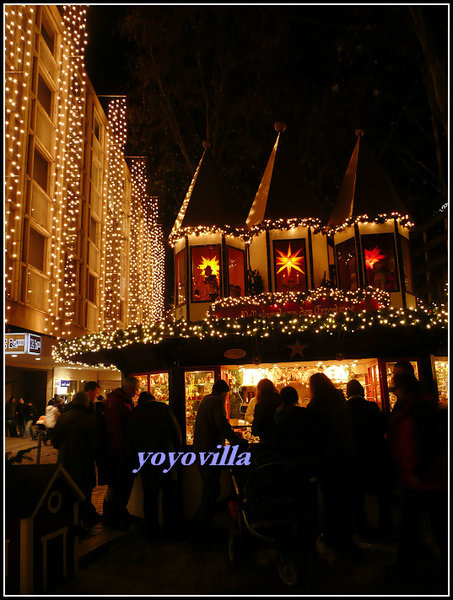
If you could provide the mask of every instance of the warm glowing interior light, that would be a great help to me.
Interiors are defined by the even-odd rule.
[[[276,258],[277,265],[281,267],[277,272],[277,274],[284,270],[286,268],[288,277],[290,275],[292,268],[304,274],[304,272],[299,265],[303,264],[304,257],[298,256],[302,249],[302,247],[293,254],[291,252],[291,243],[288,246],[288,251],[286,255],[278,249],[277,251],[280,256]]]

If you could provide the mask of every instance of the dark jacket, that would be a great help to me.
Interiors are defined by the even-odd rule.
[[[37,414],[36,407],[32,404],[28,404],[25,406],[24,417],[25,421],[30,421],[31,419],[34,423],[37,419]]]
[[[307,406],[310,416],[314,439],[316,444],[315,450],[319,455],[323,472],[338,476],[341,472],[350,474],[355,467],[356,451],[353,436],[351,419],[345,398],[339,389],[331,397],[314,396]]]
[[[375,402],[368,401],[362,396],[349,396],[347,403],[351,419],[354,440],[357,452],[356,471],[357,483],[371,491],[375,488],[379,488],[383,485],[391,485],[392,467],[391,469],[389,447],[385,436],[386,432],[386,421],[383,414]]]
[[[173,412],[167,404],[156,401],[150,401],[137,405],[134,409],[130,418],[128,426],[127,439],[127,459],[133,469],[139,467],[138,456],[138,452],[162,452],[168,454],[168,452],[177,452],[181,449],[182,441],[181,428]],[[165,464],[166,468],[170,465]]]
[[[58,460],[84,493],[88,490],[92,490],[96,485],[95,462],[100,452],[100,442],[95,420],[86,407],[79,405],[73,405],[71,409],[60,416],[54,428],[52,438],[52,445],[58,449]]]
[[[124,457],[126,450],[126,442],[128,425],[133,409],[133,404],[122,388],[117,388],[107,396],[105,404],[104,416],[107,439],[107,454],[109,459],[118,459]]]
[[[218,451],[217,446],[219,445],[223,446],[226,438],[233,445],[239,445],[244,447],[248,447],[248,443],[242,438],[235,433],[227,419],[223,399],[219,396],[211,394],[203,398],[198,409],[195,426],[193,448],[195,452],[206,451]]]
[[[255,406],[254,417],[252,425],[252,434],[255,436],[259,436],[260,442],[264,442],[274,444],[278,444],[278,434],[276,425],[274,420],[274,416],[281,403],[279,395],[277,393],[258,401]]]

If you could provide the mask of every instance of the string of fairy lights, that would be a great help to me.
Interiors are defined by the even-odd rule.
[[[86,21],[87,5],[65,5],[49,12],[49,7],[29,5],[22,6],[6,5],[5,10],[5,287],[6,296],[5,315],[7,326],[12,302],[29,301],[29,294],[41,295],[34,290],[23,291],[22,287],[33,288],[31,275],[41,283],[42,294],[38,302],[44,321],[43,331],[59,340],[74,337],[83,322],[80,303],[85,297],[81,246],[88,232],[83,231],[82,217],[83,203],[87,202],[84,179],[86,144],[85,127],[91,117],[87,113],[87,78],[84,66],[84,55],[87,42]],[[130,205],[135,175],[144,181],[144,168],[139,169],[130,176],[124,157],[126,138],[126,104],[124,98],[118,98],[109,103],[105,142],[105,155],[99,184],[101,229],[99,233],[100,263],[96,301],[98,305],[97,328],[111,330],[128,323],[128,313],[138,315],[145,299],[145,323],[150,323],[164,315],[164,247],[162,230],[157,221],[157,199],[143,195],[136,199],[140,217],[138,223],[128,221],[137,213]],[[24,216],[26,212],[22,195],[26,189],[32,190],[29,195],[30,221],[45,240],[42,273],[28,268],[26,283],[22,276],[22,262],[29,262],[24,249]],[[33,169],[27,169],[27,145],[32,144],[47,159],[47,190],[36,186]],[[140,293],[129,296],[129,257],[139,265],[133,278],[141,284]],[[35,110],[37,122],[46,123],[41,132],[30,131],[29,112]],[[52,99],[44,109],[38,91],[44,81],[42,89]],[[55,31],[50,22],[56,17],[62,21]],[[33,69],[33,60],[46,68]],[[146,191],[146,181],[138,185]],[[27,189],[27,178],[32,181]]]
[[[23,209],[22,191],[25,174],[22,168],[26,146],[26,109],[30,93],[30,76],[32,61],[33,24],[35,15],[34,6],[5,5],[5,119],[5,259],[5,291],[6,295],[5,314],[7,320],[11,305],[7,299],[17,293],[20,263],[20,249],[22,238],[22,223],[20,214]]]
[[[191,324],[184,320],[175,320],[173,315],[169,315],[165,318],[149,326],[140,325],[110,332],[105,331],[78,339],[60,343],[53,351],[53,356],[56,361],[69,361],[83,364],[83,355],[109,349],[121,349],[133,344],[158,344],[168,338],[222,338],[228,336],[249,336],[266,338],[273,334],[314,333],[325,333],[338,335],[339,330],[351,333],[369,330],[374,332],[389,329],[415,327],[428,330],[448,330],[448,311],[446,305],[425,307],[420,305],[415,308],[409,309],[387,307],[371,312],[367,310],[295,316],[291,314],[282,313],[271,317],[255,317],[212,319],[208,318]],[[317,296],[323,295],[323,290],[317,290]]]
[[[65,195],[66,204],[63,214],[64,246],[65,259],[63,284],[64,298],[62,305],[62,314],[65,328],[61,333],[61,337],[69,337],[71,333],[71,327],[73,323],[78,321],[77,307],[79,257],[80,253],[78,246],[78,232],[80,228],[82,192],[82,178],[84,142],[84,107],[86,88],[86,74],[84,67],[83,59],[87,38],[85,34],[86,22],[86,6],[74,5],[63,5],[63,21],[65,25],[63,32],[63,47],[70,52],[69,63],[67,105],[67,124],[65,158]]]
[[[368,215],[362,215],[350,218],[338,226],[323,226],[318,218],[312,218],[270,219],[266,219],[250,228],[238,228],[227,225],[210,225],[173,228],[168,240],[171,247],[175,247],[178,241],[182,240],[187,236],[201,236],[207,234],[219,234],[229,235],[243,240],[244,243],[250,245],[255,237],[266,231],[290,231],[297,228],[311,228],[314,234],[320,233],[332,235],[340,232],[356,224],[369,224],[373,223],[378,224],[396,220],[398,224],[405,228],[410,229],[414,227],[413,223],[407,215],[404,216],[397,212],[393,212],[389,214],[379,214],[373,218],[368,217]]]
[[[147,192],[146,159],[139,157],[131,157],[132,192],[131,226],[135,234],[131,239],[130,274],[130,296],[128,322],[132,324],[142,323],[148,325],[163,317],[164,313],[165,276],[164,268],[165,262],[165,248],[162,228],[158,221],[158,199],[154,196],[150,196]]]

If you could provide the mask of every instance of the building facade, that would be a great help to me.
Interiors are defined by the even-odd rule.
[[[94,371],[55,363],[51,350],[58,340],[71,339],[100,331],[108,331],[158,319],[163,310],[164,283],[156,261],[163,252],[162,234],[157,219],[157,200],[147,194],[143,159],[137,158],[125,159],[126,125],[126,101],[124,97],[109,98],[106,111],[88,78],[84,65],[84,52],[87,40],[86,25],[86,5],[10,5],[5,7],[5,312],[6,397],[21,396],[41,405],[56,393],[68,396],[79,389],[85,379],[102,380],[101,393],[107,391],[120,380],[120,373],[109,370]],[[31,391],[22,383],[27,379],[36,383],[38,397],[28,397]],[[36,337],[40,352],[31,353],[28,344],[30,334]],[[153,302],[143,302],[151,293]]]

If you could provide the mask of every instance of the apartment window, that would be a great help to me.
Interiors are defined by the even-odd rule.
[[[41,105],[49,116],[51,116],[52,100],[52,92],[47,85],[43,79],[41,75],[39,75],[38,82],[38,89],[37,93],[38,99]]]
[[[99,222],[97,221],[92,217],[90,217],[89,232],[89,237],[92,242],[96,245],[98,245],[98,238]]]
[[[55,43],[55,34],[54,32],[47,22],[44,19],[41,26],[41,34],[44,41],[52,54],[54,53]]]
[[[46,238],[34,228],[30,227],[29,240],[29,246],[28,261],[30,265],[43,272],[44,272],[44,268],[45,246]]]
[[[96,299],[97,301],[97,292],[98,278],[93,275],[90,273],[88,273],[87,292],[87,299],[94,304],[97,304]]]
[[[97,140],[100,141],[101,129],[99,121],[96,115],[94,117],[94,134]]]
[[[33,178],[40,186],[45,192],[48,192],[48,185],[49,163],[37,149],[35,149],[34,156],[33,174]]]
[[[93,159],[92,166],[92,182],[96,189],[99,189],[100,185],[100,172],[99,168],[94,160]]]

